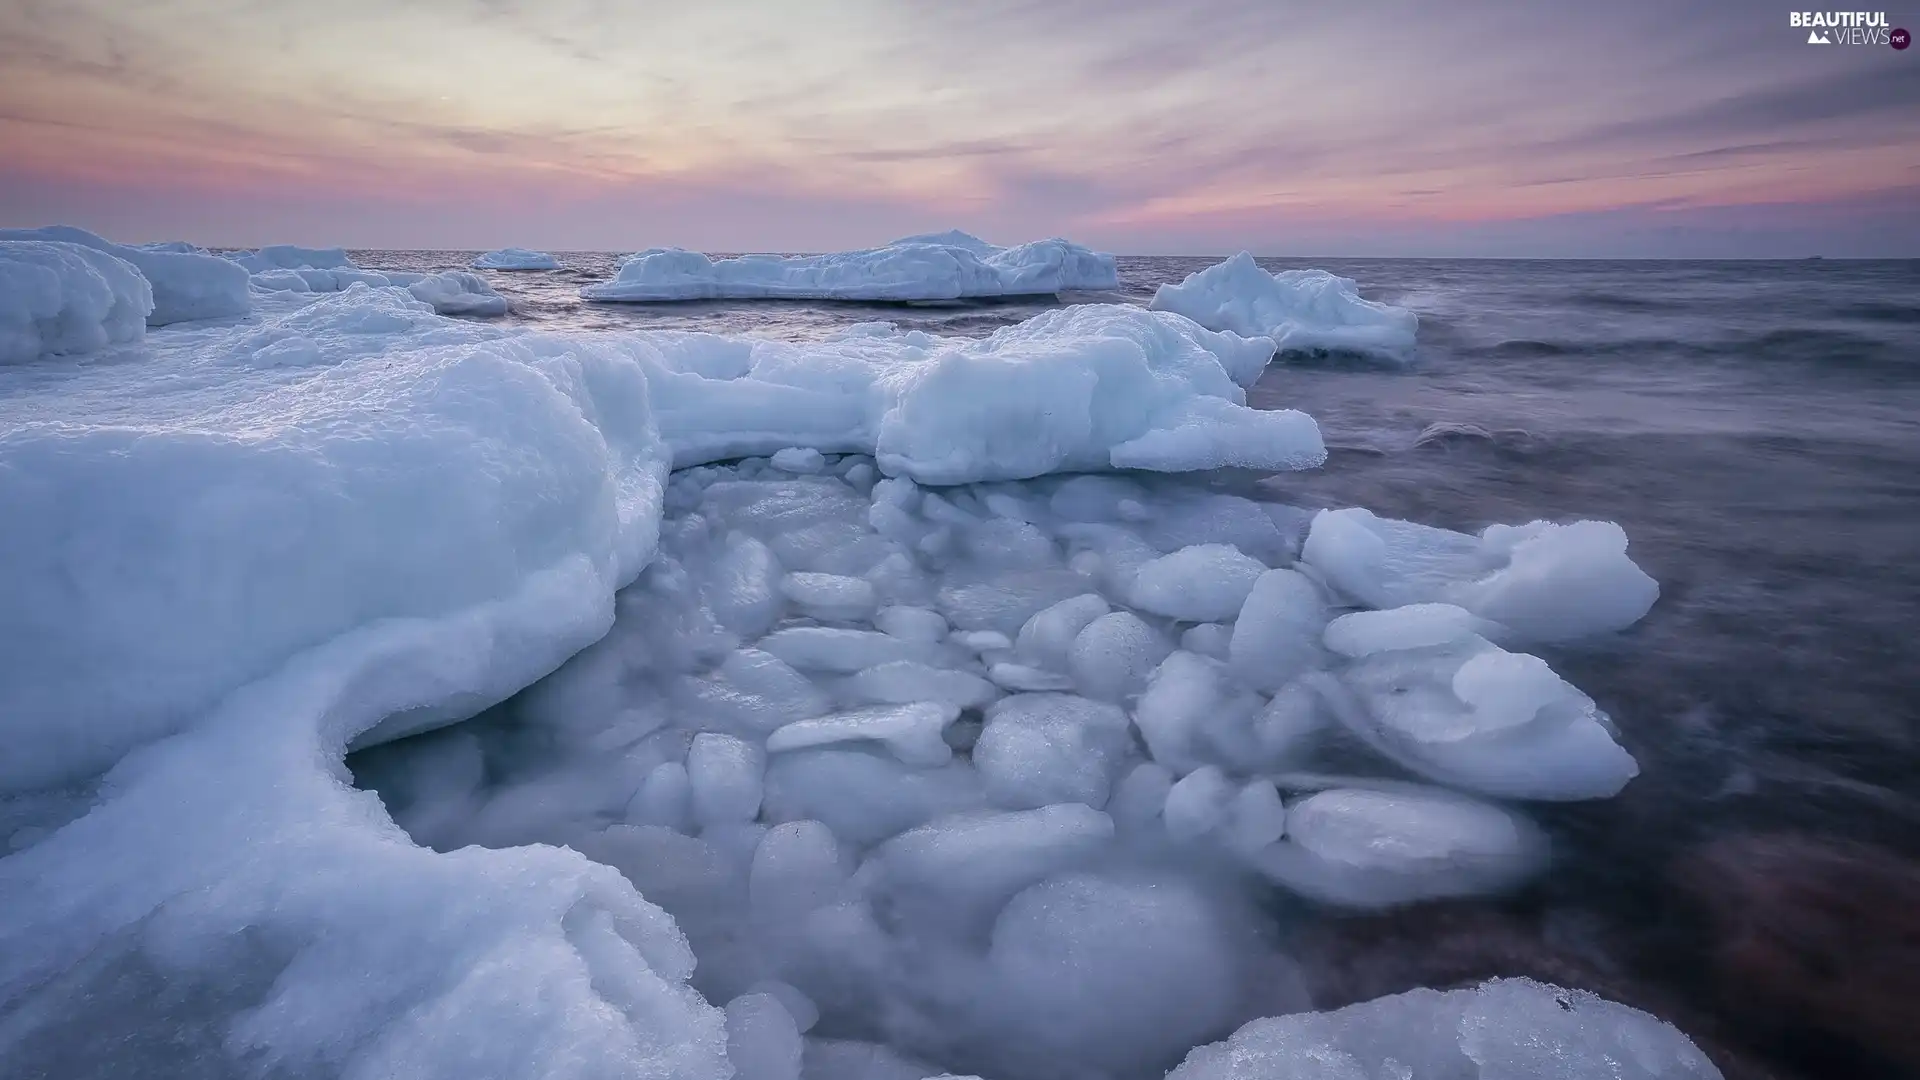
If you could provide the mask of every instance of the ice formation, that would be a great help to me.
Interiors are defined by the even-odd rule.
[[[441,317],[405,288],[349,281],[343,290],[267,293],[253,318],[164,329],[127,348],[138,363],[12,365],[0,370],[0,1057],[29,1073],[928,1078],[1233,1076],[1233,1052],[1195,1047],[1242,1025],[1308,1005],[1265,921],[1259,888],[1338,907],[1375,907],[1513,886],[1546,858],[1526,811],[1485,799],[1594,797],[1616,791],[1635,768],[1595,705],[1517,647],[1528,626],[1569,628],[1541,597],[1624,560],[1606,544],[1494,533],[1507,576],[1500,585],[1391,558],[1335,566],[1323,519],[1150,475],[1071,475],[1136,465],[1310,467],[1324,454],[1310,418],[1245,409],[1239,378],[1268,344],[1120,305],[1057,310],[975,342],[869,327],[808,344],[666,332],[564,337]],[[1234,1037],[1249,1054],[1407,1042],[1400,1074],[1449,1075],[1551,1052],[1582,1070],[1612,1055],[1684,1064],[1685,1041],[1651,1020],[1577,995],[1573,1012],[1503,985],[1255,1022]],[[80,277],[103,253],[60,245],[1,245]],[[1313,781],[1368,746],[1378,773]],[[1480,590],[1448,607],[1424,598],[1432,581]],[[120,293],[84,295],[96,332]]]
[[[1182,314],[1211,329],[1272,338],[1279,353],[1357,353],[1401,361],[1411,356],[1415,344],[1418,320],[1414,312],[1360,297],[1357,282],[1319,270],[1289,270],[1270,274],[1260,268],[1248,252],[1192,274],[1179,284],[1160,285],[1150,307]]]
[[[521,248],[510,247],[487,252],[476,258],[472,265],[476,269],[530,271],[559,269],[560,263],[548,253]]]
[[[131,264],[93,248],[59,242],[0,240],[0,364],[22,363],[46,355],[82,354],[142,338],[153,301],[149,284]]]
[[[469,272],[449,271],[425,277],[405,286],[412,296],[428,304],[439,314],[448,315],[496,316],[506,314],[509,309],[507,300],[496,292],[483,278]]]
[[[66,225],[34,229],[0,229],[0,241],[33,240],[74,244],[106,253],[134,266],[151,287],[153,308],[146,318],[147,325],[158,326],[193,320],[244,316],[252,307],[247,272],[228,260],[183,244],[132,246],[116,244],[85,230]]]
[[[1070,290],[1110,290],[1119,287],[1114,258],[1056,238],[1001,249],[964,233],[955,233],[910,237],[879,248],[810,256],[747,255],[715,262],[703,254],[675,248],[647,250],[627,260],[614,279],[582,287],[581,295],[590,301],[649,302],[709,299],[817,299],[883,301],[931,301],[1052,294]]]

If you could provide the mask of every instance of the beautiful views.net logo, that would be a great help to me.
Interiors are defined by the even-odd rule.
[[[1905,30],[1891,28],[1886,12],[1790,12],[1790,26],[1808,29],[1807,44],[1840,44],[1891,45],[1897,49],[1904,49],[1910,40]]]

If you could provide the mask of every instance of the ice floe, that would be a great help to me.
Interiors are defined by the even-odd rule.
[[[252,309],[247,272],[228,260],[185,244],[134,246],[117,244],[73,226],[52,226],[34,229],[0,229],[0,241],[35,240],[74,244],[106,253],[134,266],[150,285],[153,309],[146,316],[147,325],[158,326],[193,320],[243,316]]]
[[[1179,284],[1160,285],[1151,303],[1152,308],[1183,314],[1207,328],[1273,339],[1279,353],[1357,353],[1397,360],[1409,358],[1415,346],[1418,318],[1412,311],[1360,297],[1357,282],[1319,270],[1288,270],[1270,274],[1258,266],[1250,254],[1244,253],[1191,275]]]
[[[475,259],[472,265],[474,269],[525,271],[551,270],[561,268],[558,260],[548,253],[522,248],[509,247],[486,252]]]

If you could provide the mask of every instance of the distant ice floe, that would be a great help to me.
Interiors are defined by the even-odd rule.
[[[470,272],[449,271],[425,277],[406,286],[412,296],[428,304],[438,313],[444,315],[494,316],[506,314],[509,309],[508,301],[501,296],[482,278]]]
[[[1072,290],[1113,290],[1119,286],[1114,258],[1058,238],[1003,249],[965,233],[957,232],[909,237],[879,248],[810,256],[748,255],[716,262],[702,254],[675,248],[651,249],[629,258],[614,279],[582,287],[580,295],[589,300],[613,302],[655,302],[712,299],[803,299],[907,302],[1046,295]]]
[[[1272,344],[1130,305],[1071,306],[970,341],[868,324],[806,344],[668,331],[567,336],[442,317],[415,290],[472,296],[470,274],[267,292],[274,274],[368,274],[327,253],[257,252],[260,310],[248,319],[145,331],[145,279],[117,257],[69,244],[0,243],[2,341],[14,360],[0,374],[0,877],[0,1058],[28,1074],[525,1076],[877,1080],[961,1072],[1012,1080],[1059,1076],[1253,1080],[1313,1067],[1337,1076],[1717,1077],[1681,1034],[1634,1010],[1518,979],[1313,1013],[1271,928],[1270,888],[1335,908],[1371,909],[1517,887],[1551,855],[1520,801],[1606,797],[1638,771],[1609,717],[1522,646],[1623,627],[1646,592],[1612,527],[1531,525],[1472,537],[1246,499],[1136,470],[1314,467],[1325,451],[1311,417],[1244,405]],[[32,363],[118,341],[113,364]]]
[[[1150,305],[1154,309],[1180,313],[1209,328],[1274,339],[1278,353],[1355,353],[1399,361],[1412,356],[1419,322],[1414,312],[1360,297],[1357,282],[1320,270],[1289,270],[1270,274],[1260,268],[1249,253],[1244,253],[1188,276],[1182,283],[1160,285]]]
[[[33,229],[0,229],[0,241],[34,240],[74,244],[106,253],[134,266],[150,285],[153,306],[145,321],[153,327],[186,321],[244,316],[252,309],[246,272],[230,261],[182,243],[138,246],[120,245],[73,226],[52,226]]]
[[[561,264],[549,253],[510,247],[487,252],[476,258],[472,265],[476,269],[534,271],[559,269]]]

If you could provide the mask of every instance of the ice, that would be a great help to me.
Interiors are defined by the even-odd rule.
[[[1035,614],[1023,624],[1014,645],[1018,654],[1032,666],[1054,669],[1065,669],[1074,640],[1087,625],[1111,612],[1111,606],[1096,593],[1087,593],[1055,603]]]
[[[627,808],[624,817],[630,824],[651,825],[684,831],[690,823],[692,809],[690,776],[684,763],[675,761],[661,764],[651,771]]]
[[[791,931],[805,915],[841,900],[851,874],[835,835],[819,821],[794,821],[771,827],[755,847],[748,873],[749,902],[754,917],[764,930],[777,934]],[[793,1012],[796,1022],[804,1018],[802,1012]],[[810,1027],[818,1012],[801,1027]],[[796,988],[786,987],[787,992],[799,994]],[[789,994],[779,993],[784,1002]]]
[[[1135,706],[1135,721],[1146,744],[1156,760],[1182,774],[1193,769],[1205,759],[1224,754],[1229,762],[1252,764],[1257,755],[1248,725],[1260,702],[1258,696],[1232,684],[1224,664],[1186,651],[1174,651],[1153,671],[1147,687]]]
[[[800,1080],[802,1041],[793,1019],[779,999],[770,994],[752,992],[733,999],[725,1008],[729,1058],[736,1080]]]
[[[1064,694],[1028,693],[1005,698],[986,710],[986,723],[972,751],[972,761],[984,779],[988,796],[998,805],[1012,809],[1031,809],[1058,803],[1080,803],[1098,810],[1105,805],[1114,774],[1124,761],[1131,744],[1126,713],[1115,705]]]
[[[1320,640],[1329,617],[1317,586],[1297,570],[1266,571],[1257,579],[1237,617],[1229,644],[1229,662],[1233,671],[1250,686],[1272,692],[1321,662]]]
[[[789,447],[773,453],[770,460],[773,467],[787,472],[799,474],[812,474],[821,472],[825,467],[825,458],[819,451],[802,447]]]
[[[734,651],[709,674],[688,677],[680,684],[694,713],[736,733],[764,735],[784,724],[817,716],[827,711],[827,700],[811,681],[779,658],[760,650],[748,648]]]
[[[952,705],[957,709],[984,706],[1000,695],[991,682],[969,672],[935,667],[915,661],[895,661],[863,670],[840,685],[840,692],[849,699],[882,704],[901,704],[913,702],[938,702]]]
[[[875,617],[875,624],[884,633],[904,641],[936,644],[947,636],[949,626],[944,616],[933,610],[910,606],[890,606],[880,610]]]
[[[847,742],[872,741],[885,745],[901,762],[913,766],[933,766],[943,764],[951,758],[951,749],[942,738],[943,729],[959,716],[959,706],[924,701],[910,704],[878,706],[791,723],[774,732],[766,741],[769,752],[807,749]]]
[[[1111,841],[1115,830],[1108,816],[1083,805],[1069,803],[1016,812],[973,812],[942,817],[901,834],[881,845],[861,873],[878,893],[890,895],[903,915],[914,914],[937,926],[952,928],[988,912],[1022,889],[1099,851]]]
[[[1173,649],[1160,634],[1133,613],[1121,611],[1108,614],[1093,620],[1075,637],[1068,659],[1074,682],[1087,696],[1115,701],[1131,697],[1143,688],[1148,676]]]
[[[97,250],[66,243],[0,240],[0,364],[19,364],[49,355],[88,353],[141,339],[154,301],[147,282],[132,265]]]
[[[1314,518],[1302,557],[1344,595],[1371,608],[1390,608],[1419,603],[1449,603],[1507,627],[1514,641],[1562,641],[1625,629],[1645,616],[1659,596],[1659,585],[1628,558],[1626,533],[1612,522],[1581,521],[1563,525],[1539,521],[1518,527],[1492,525],[1477,537],[1381,517],[1360,508],[1323,511]]]
[[[1376,653],[1448,645],[1476,636],[1484,636],[1493,629],[1488,622],[1459,607],[1449,604],[1428,603],[1407,605],[1389,610],[1356,612],[1341,616],[1328,624],[1323,641],[1333,652],[1352,658],[1365,657]]]
[[[428,276],[405,287],[414,298],[430,305],[438,313],[444,315],[496,316],[506,314],[509,309],[507,300],[501,296],[482,278],[475,274],[461,271],[449,271]]]
[[[1216,766],[1208,765],[1195,770],[1173,784],[1168,792],[1163,810],[1163,817],[1168,834],[1177,840],[1192,840],[1205,835],[1224,823],[1236,792],[1222,771]]]
[[[989,667],[989,678],[998,686],[1015,691],[1048,691],[1073,689],[1074,681],[1070,675],[1010,662],[997,662]]]
[[[1198,624],[1183,631],[1180,640],[1181,649],[1223,661],[1228,660],[1230,653],[1230,645],[1233,629],[1231,625],[1209,622]]]
[[[1271,274],[1259,268],[1250,254],[1243,252],[1223,262],[1188,276],[1181,283],[1160,285],[1150,307],[1182,314],[1211,329],[1272,339],[1280,353],[1357,353],[1401,361],[1412,357],[1419,319],[1412,311],[1361,298],[1356,282],[1319,270],[1289,270]]]
[[[1236,618],[1258,578],[1268,570],[1265,565],[1227,544],[1200,544],[1186,547],[1143,565],[1134,580],[1131,599],[1140,609],[1180,620],[1206,622]]]
[[[522,248],[510,247],[487,252],[476,258],[472,265],[474,269],[523,271],[552,270],[561,268],[559,263],[551,254]]]
[[[756,983],[749,987],[748,993],[762,993],[772,996],[786,1009],[796,1028],[803,1035],[812,1029],[819,1019],[819,1010],[812,1000],[797,988],[781,980],[767,979]]]
[[[251,252],[233,256],[233,260],[253,275],[276,270],[294,270],[309,269],[324,270],[357,268],[342,248],[307,248],[294,245],[270,245]]]
[[[1245,785],[1233,798],[1227,810],[1225,826],[1227,844],[1242,855],[1251,856],[1279,840],[1286,830],[1288,819],[1286,808],[1274,783],[1264,780],[1255,780]]]
[[[1293,804],[1286,817],[1286,842],[1263,849],[1254,861],[1261,870],[1296,892],[1330,904],[1375,909],[1422,900],[1485,893],[1515,885],[1540,868],[1545,858],[1546,841],[1531,824],[1508,810],[1442,791],[1337,789],[1318,792]]]
[[[902,764],[896,760],[858,750],[819,750],[775,755],[770,764],[766,784],[765,812],[770,821],[817,819],[850,844],[870,845],[948,813],[977,809],[985,803],[978,776],[972,769],[958,763],[939,769],[923,769]]]
[[[709,570],[709,583],[706,590],[714,615],[724,626],[745,638],[757,638],[770,630],[778,619],[783,606],[783,597],[777,586],[783,574],[777,558],[768,546],[752,536],[737,533],[729,536]]]
[[[1522,978],[1493,980],[1476,987],[1444,992],[1423,988],[1325,1013],[1303,1013],[1257,1020],[1240,1028],[1230,1039],[1195,1049],[1166,1080],[1273,1080],[1282,1076],[1333,1080],[1515,1080],[1720,1080],[1721,1074],[1683,1034],[1658,1018],[1578,990],[1568,990]]]
[[[132,265],[151,287],[152,309],[144,318],[148,326],[161,326],[185,321],[243,316],[251,311],[252,301],[247,272],[229,260],[187,246],[145,247],[116,244],[85,230],[69,226],[52,226],[35,229],[0,229],[0,243],[12,241],[38,241],[73,244],[105,253]],[[0,293],[14,291],[11,285]]]
[[[762,798],[765,755],[761,747],[733,736],[717,733],[702,733],[693,739],[686,763],[689,778],[691,805],[695,821],[704,826],[751,821],[759,814]]]
[[[1148,760],[1135,765],[1116,785],[1106,809],[1118,828],[1138,832],[1161,821],[1167,796],[1175,782],[1173,774],[1163,765]]]
[[[644,251],[623,264],[615,279],[582,287],[581,296],[596,301],[647,302],[707,299],[820,299],[886,301],[920,301],[1051,294],[1066,290],[1111,290],[1119,287],[1113,258],[1056,238],[1000,249],[963,233],[943,236],[910,238],[879,248],[812,256],[749,255],[715,261],[700,253],[675,248]]]
[[[780,592],[807,614],[824,620],[849,621],[872,616],[879,600],[873,583],[863,578],[841,575],[798,571],[786,575],[780,582]]]
[[[819,627],[793,627],[776,631],[760,641],[759,648],[802,670],[850,674],[885,663],[923,658],[928,646],[875,631]]]

